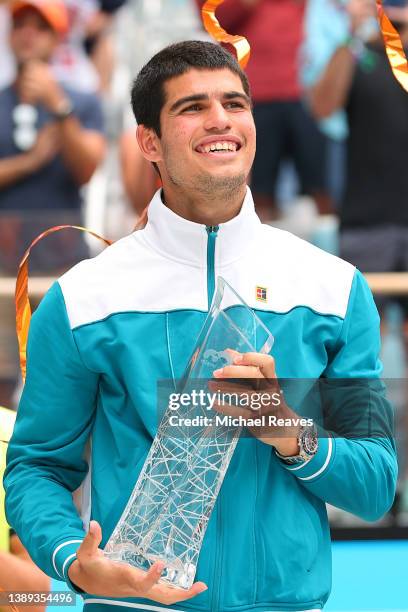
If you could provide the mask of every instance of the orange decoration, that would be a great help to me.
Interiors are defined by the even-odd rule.
[[[64,229],[75,229],[86,232],[110,246],[112,242],[85,228],[78,226],[64,225],[51,228],[39,235],[31,244],[25,253],[23,258],[20,264],[16,284],[15,296],[16,316],[16,326],[19,348],[20,364],[23,380],[25,382],[26,374],[26,357],[27,341],[31,318],[31,307],[28,294],[28,282],[29,270],[28,266],[30,253],[32,248],[45,237],[51,234]]]
[[[212,37],[219,42],[231,44],[235,48],[238,62],[243,69],[246,67],[250,57],[250,46],[248,41],[245,37],[237,35],[230,35],[221,27],[215,15],[215,11],[225,0],[207,0],[202,8],[202,17],[205,28]]]
[[[400,37],[397,31],[384,11],[382,4],[382,0],[376,0],[378,17],[379,22],[389,62],[394,75],[403,88],[408,92],[408,63]]]

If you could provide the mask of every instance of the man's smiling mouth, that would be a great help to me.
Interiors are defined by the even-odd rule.
[[[237,153],[242,147],[242,142],[238,137],[228,136],[223,136],[218,136],[208,137],[201,142],[195,149],[196,152],[203,154],[219,154],[221,155]]]
[[[219,153],[228,152],[236,152],[241,148],[239,144],[235,142],[227,141],[220,141],[209,144],[201,145],[196,148],[196,151],[200,153],[206,153],[215,152]]]

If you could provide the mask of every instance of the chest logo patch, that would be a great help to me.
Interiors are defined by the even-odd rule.
[[[256,300],[262,302],[266,303],[267,301],[267,288],[259,286],[257,286],[256,289]]]

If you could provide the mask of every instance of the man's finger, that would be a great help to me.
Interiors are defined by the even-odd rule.
[[[83,555],[90,556],[94,555],[97,551],[100,543],[102,539],[102,532],[99,523],[95,521],[91,521],[89,526],[89,530],[87,534],[77,552],[78,559]]]
[[[162,584],[158,584],[154,586],[149,594],[149,598],[151,598],[155,601],[157,601],[166,605],[172,605],[196,596],[208,588],[206,584],[202,582],[197,582],[188,590],[184,590],[180,588],[175,588]]]
[[[225,366],[213,372],[215,378],[229,377],[232,378],[256,378],[262,376],[266,378],[276,378],[275,362],[272,356],[259,353],[249,352],[242,355],[238,354],[234,358],[233,364]]]
[[[185,591],[177,590],[177,592],[173,589],[170,590],[173,592],[170,596],[171,598],[168,604],[170,605],[192,598],[207,590],[208,588],[206,584],[202,582],[198,582],[193,584],[193,585],[189,590]]]
[[[247,379],[253,379],[258,378],[262,376],[259,366],[243,365],[229,365],[214,371],[213,374],[214,378],[224,378]]]
[[[258,367],[266,378],[276,378],[275,363],[274,358],[270,355],[260,353],[252,352],[243,354],[239,359],[239,357],[233,361],[237,365],[254,366]]]
[[[230,356],[231,359],[236,359],[240,357],[242,357],[242,353],[239,352],[233,349],[232,349],[229,348],[224,351]]]
[[[155,586],[159,580],[166,565],[162,562],[155,562],[149,569],[145,574],[142,579],[136,579],[137,589],[143,592],[147,592]]]

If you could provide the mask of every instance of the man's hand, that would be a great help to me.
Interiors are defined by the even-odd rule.
[[[66,95],[56,80],[49,65],[40,61],[30,61],[23,67],[19,84],[21,97],[24,102],[34,104],[42,103],[51,113],[58,112],[61,105],[66,99]]]
[[[371,18],[376,16],[376,8],[375,3],[371,0],[350,0],[347,4],[347,11],[350,17],[350,26],[351,32],[354,36],[367,20]]]
[[[214,371],[213,376],[217,379],[251,379],[251,384],[256,383],[256,390],[245,388],[232,381],[209,381],[209,387],[213,392],[250,394],[259,401],[259,396],[264,393],[266,398],[271,397],[268,405],[264,405],[258,410],[242,408],[233,406],[213,406],[218,411],[236,417],[241,416],[245,419],[266,416],[266,427],[260,426],[248,427],[252,434],[261,441],[274,447],[283,456],[295,456],[299,453],[298,438],[300,427],[295,424],[287,427],[269,425],[268,416],[275,416],[279,419],[299,419],[298,415],[288,407],[281,392],[275,369],[275,362],[272,356],[258,353],[251,353],[241,354],[232,350],[227,350],[233,358],[233,364]]]
[[[32,172],[35,172],[50,162],[57,154],[60,148],[60,143],[59,132],[57,126],[52,124],[48,124],[39,131],[36,143],[27,154],[31,162],[32,168]]]
[[[71,581],[86,593],[101,596],[119,598],[131,597],[146,598],[165,605],[171,605],[191,598],[206,590],[207,586],[201,582],[197,582],[187,591],[157,583],[166,564],[157,561],[146,573],[129,565],[113,562],[107,559],[99,547],[102,537],[100,525],[95,521],[91,521],[89,531],[77,552],[77,558],[70,567],[68,573]]]

